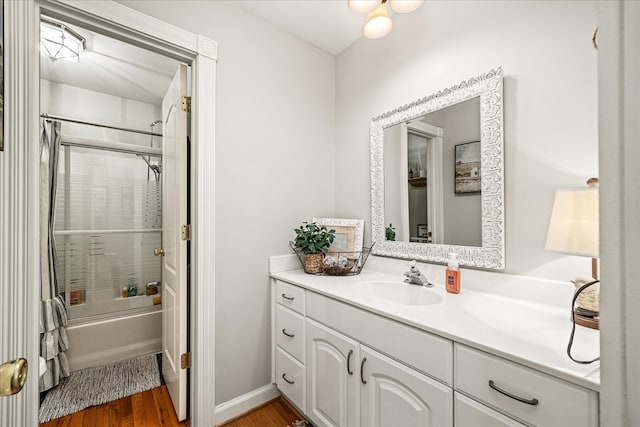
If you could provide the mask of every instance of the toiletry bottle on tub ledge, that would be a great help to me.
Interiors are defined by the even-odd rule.
[[[447,292],[457,294],[460,292],[460,273],[459,266],[458,257],[457,253],[453,252],[449,254],[448,267],[446,271],[446,288]]]

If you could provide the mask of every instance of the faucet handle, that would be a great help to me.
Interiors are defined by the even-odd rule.
[[[419,270],[416,265],[416,260],[414,259],[407,265],[410,267],[409,271],[405,272],[404,275],[408,277],[412,276],[413,275],[421,273],[419,271]]]

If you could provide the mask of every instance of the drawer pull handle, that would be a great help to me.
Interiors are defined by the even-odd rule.
[[[495,385],[494,381],[493,380],[489,380],[489,386],[494,390],[508,397],[523,403],[534,406],[538,405],[539,402],[537,398],[529,399],[523,398],[515,395],[502,389]]]
[[[350,361],[351,357],[353,354],[353,350],[349,350],[349,352],[347,358],[347,371],[349,375],[353,375],[353,371],[351,371],[350,365]]]
[[[283,380],[292,385],[295,384],[295,381],[290,380],[286,378],[286,373],[283,373],[282,376]]]
[[[282,331],[283,334],[291,338],[292,338],[296,335],[294,334],[290,334],[286,331],[287,330],[283,328]]]
[[[366,357],[362,359],[361,363],[361,367],[360,371],[361,379],[362,384],[367,384],[367,382],[364,378],[364,366],[366,361],[367,361]]]
[[[284,293],[282,293],[282,298],[286,299],[287,300],[292,301],[296,298],[293,297],[290,297],[288,296]]]

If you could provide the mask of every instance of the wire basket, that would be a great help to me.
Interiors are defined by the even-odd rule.
[[[363,248],[362,251],[352,252],[329,252],[325,254],[305,254],[290,241],[290,247],[297,256],[301,264],[304,271],[309,274],[327,275],[342,276],[359,274],[364,266],[373,246],[367,248]]]

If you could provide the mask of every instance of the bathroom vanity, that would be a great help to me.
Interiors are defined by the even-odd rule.
[[[598,426],[599,363],[580,365],[570,361],[565,352],[571,327],[568,311],[555,306],[464,288],[459,295],[447,294],[441,284],[431,289],[402,283],[402,271],[396,275],[366,270],[359,275],[347,277],[313,276],[298,270],[272,271],[273,377],[278,389],[317,426],[523,426]],[[599,332],[578,327],[575,340],[574,357],[591,359],[599,353]]]

